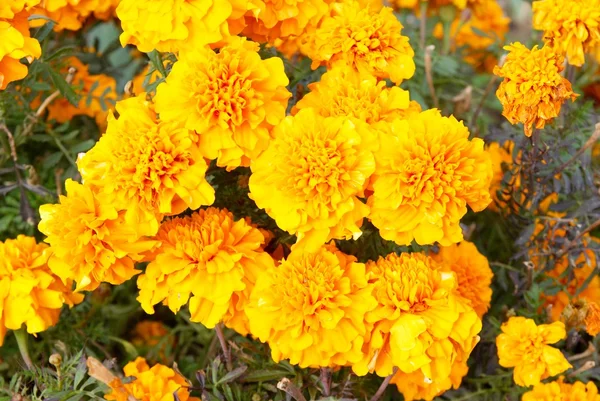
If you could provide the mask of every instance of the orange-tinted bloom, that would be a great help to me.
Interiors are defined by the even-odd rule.
[[[199,148],[204,156],[210,159],[217,159],[217,165],[232,168],[242,165],[248,166],[250,160],[259,156],[267,147],[271,139],[271,129],[284,118],[290,94],[285,87],[289,82],[281,59],[277,57],[262,60],[258,53],[259,45],[244,38],[236,38],[217,53],[208,48],[199,49],[193,52],[183,54],[180,60],[175,63],[165,83],[159,85],[155,99],[157,111],[162,120],[179,122],[187,128],[197,132]]]
[[[275,138],[265,152],[251,164],[252,174],[249,181],[250,197],[273,218],[281,229],[297,235],[298,241],[295,247],[306,247],[310,251],[314,251],[331,239],[359,237],[362,220],[368,213],[368,207],[358,199],[364,194],[368,180],[375,168],[373,152],[377,148],[376,137],[365,123],[344,118],[322,117],[313,109],[300,110],[294,117],[287,117],[275,130]]]
[[[190,216],[174,218],[163,223],[156,237],[161,245],[153,254],[145,272],[138,278],[139,300],[146,313],[154,314],[154,305],[160,302],[166,305],[175,313],[189,301],[191,321],[200,322],[210,328],[221,322],[244,335],[248,333],[248,321],[244,311],[256,279],[262,271],[273,267],[273,259],[261,249],[265,239],[258,229],[252,227],[243,220],[234,221],[232,214],[224,209],[210,208],[196,212]]]
[[[83,295],[72,293],[72,280],[63,281],[49,270],[47,263],[52,251],[44,243],[37,244],[35,238],[20,235],[15,239],[10,239],[0,243],[0,347],[3,343],[7,330],[19,330],[25,324],[28,333],[34,334],[44,331],[58,322],[60,313],[64,304],[71,306],[83,301]]]
[[[554,49],[548,46],[539,49],[535,45],[531,51],[519,42],[503,47],[509,52],[502,67],[496,66],[494,70],[494,74],[504,79],[497,90],[496,94],[503,106],[503,114],[511,124],[523,123],[526,137],[532,136],[533,127],[540,129],[544,127],[546,122],[550,122],[559,114],[561,106],[566,100],[570,99],[574,101],[577,95],[572,92],[571,83],[560,74],[564,68],[563,63],[564,57]]]
[[[585,54],[595,52],[600,45],[600,0],[541,0],[532,2],[533,16],[533,28],[544,31],[544,39],[546,44],[556,49],[566,55],[569,64],[577,66],[583,65],[585,61]]]
[[[412,77],[415,71],[414,52],[408,42],[408,37],[401,35],[402,25],[389,7],[384,7],[380,11],[375,12],[357,2],[334,3],[332,16],[324,18],[316,32],[312,36],[309,55],[313,61],[313,69],[322,64],[330,67],[347,64],[364,75],[372,75],[380,79],[390,78],[393,82],[399,84],[404,80]]]
[[[289,359],[290,363],[305,367],[347,366],[362,359],[363,338],[367,333],[364,318],[367,311],[372,310],[377,304],[372,295],[372,288],[367,282],[364,264],[356,262],[356,258],[342,253],[336,249],[334,245],[326,245],[311,253],[295,250],[278,267],[264,273],[258,280],[246,310],[250,321],[251,333],[270,345],[272,358],[277,362],[283,359]]]
[[[469,139],[468,129],[453,117],[442,117],[438,110],[432,109],[405,120],[398,120],[386,125],[389,130],[380,134],[381,148],[376,154],[377,167],[372,178],[373,193],[368,200],[371,211],[369,217],[384,239],[392,240],[401,245],[408,245],[414,240],[420,244],[432,244],[436,241],[445,246],[461,241],[463,237],[459,222],[467,211],[467,205],[475,211],[483,210],[491,201],[489,187],[492,177],[492,167],[490,157],[484,149],[484,143],[480,138]]]
[[[313,108],[321,115],[325,117],[340,117],[347,116],[356,118],[370,124],[376,123],[380,121],[391,121],[398,118],[403,118],[408,115],[415,114],[421,111],[419,104],[409,100],[409,92],[396,86],[388,88],[384,81],[378,81],[374,76],[361,74],[347,66],[338,66],[324,74],[319,82],[312,83],[308,85],[310,92],[297,102],[291,113],[296,114],[298,110],[306,108]]]
[[[81,29],[85,20],[96,10],[100,10],[100,16],[105,9],[112,5],[113,0],[42,0],[41,4],[41,8],[35,11],[45,15],[56,22],[54,29],[55,31],[70,30],[75,31]]]
[[[529,386],[538,384],[543,379],[560,374],[571,367],[569,363],[559,349],[550,346],[566,337],[565,325],[561,322],[555,322],[551,324],[544,324],[537,326],[533,320],[522,317],[512,317],[501,326],[502,333],[495,339],[498,350],[499,364],[504,367],[514,368],[513,376],[516,384],[522,386]]]
[[[125,210],[115,208],[112,198],[100,193],[95,193],[88,187],[67,179],[66,186],[67,196],[60,196],[60,204],[48,204],[40,207],[41,220],[38,229],[48,237],[45,241],[51,244],[53,253],[48,262],[50,269],[64,281],[73,280],[77,283],[77,289],[89,291],[96,289],[102,281],[116,285],[120,284],[140,272],[134,268],[134,262],[142,259],[141,254],[155,247],[155,242],[144,239],[144,227],[148,226],[148,222],[139,222],[132,219]]]
[[[558,380],[548,383],[540,383],[534,386],[532,390],[525,393],[522,397],[522,401],[600,401],[600,397],[597,386],[592,381],[585,383],[578,381],[572,384],[564,383],[564,377],[560,377]]]
[[[439,253],[431,256],[442,266],[442,271],[453,272],[457,277],[458,286],[457,291],[477,313],[480,318],[486,313],[489,308],[492,295],[491,285],[493,274],[486,257],[479,252],[474,244],[468,241],[464,241],[459,244],[446,247],[441,247]]]
[[[595,302],[589,302],[587,305],[587,311],[586,316],[584,321],[586,326],[586,331],[592,336],[596,336],[600,331],[600,306]]]
[[[117,378],[110,384],[111,392],[104,396],[106,400],[119,401],[127,401],[133,398],[142,401],[163,401],[173,399],[175,393],[179,401],[201,401],[197,398],[189,396],[188,383],[186,379],[172,369],[164,365],[158,364],[150,367],[144,358],[138,357],[136,360],[129,363],[123,368],[124,376],[133,378],[135,379],[124,382]]]
[[[141,221],[156,220],[151,230],[151,235],[155,234],[162,216],[179,214],[189,207],[194,210],[203,205],[211,205],[214,201],[214,190],[206,180],[205,175],[208,166],[194,141],[194,134],[177,123],[159,121],[151,105],[143,93],[137,97],[121,100],[116,107],[120,118],[115,118],[111,113],[108,120],[108,128],[97,144],[78,161],[78,166],[85,184],[93,186],[97,192],[101,192],[114,197],[115,204],[134,213],[139,211]]]
[[[479,340],[478,334],[482,326],[476,313],[456,291],[457,285],[455,275],[443,271],[433,259],[421,253],[392,254],[367,263],[367,279],[375,287],[374,294],[379,306],[366,314],[366,320],[372,327],[363,347],[364,359],[352,367],[358,376],[375,371],[380,377],[391,374],[394,366],[399,369],[393,380],[407,400],[423,397],[430,399],[455,385],[466,372],[464,364],[472,350]]]

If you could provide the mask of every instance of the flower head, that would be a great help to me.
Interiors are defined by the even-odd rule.
[[[36,9],[36,12],[46,16],[56,22],[54,26],[55,31],[69,30],[74,31],[81,29],[86,19],[96,10],[112,4],[112,0],[101,1],[99,0],[42,0],[40,9]]]
[[[407,399],[422,391],[436,395],[452,387],[458,373],[451,374],[456,364],[463,364],[479,339],[478,334],[482,326],[476,313],[457,292],[455,275],[442,271],[437,263],[427,255],[416,253],[392,254],[367,263],[367,278],[374,286],[374,294],[379,306],[366,314],[366,321],[372,328],[365,340],[363,361],[353,365],[353,369],[359,376],[374,371],[380,376],[386,376],[392,373],[393,367],[399,368],[394,380]],[[418,389],[406,383],[414,380]]]
[[[588,302],[587,307],[586,316],[584,321],[586,326],[587,333],[594,337],[600,333],[600,306],[595,302]]]
[[[155,49],[162,52],[177,52],[181,50],[199,49],[208,44],[219,42],[228,34],[227,21],[233,11],[229,0],[151,0],[147,1],[129,0],[121,0],[116,10],[117,16],[120,20],[123,31],[120,37],[121,45],[134,44],[141,52],[149,52]]]
[[[265,239],[258,229],[252,227],[243,220],[234,221],[233,215],[225,209],[208,208],[194,213],[190,216],[173,218],[162,223],[156,238],[162,245],[149,257],[151,260],[144,273],[138,278],[139,300],[146,313],[154,313],[154,306],[161,301],[175,313],[188,302],[192,321],[201,323],[210,328],[222,321],[228,326],[245,335],[248,331],[248,323],[244,310],[257,277],[262,271],[273,267],[273,259],[261,249]]]
[[[217,159],[217,165],[232,168],[249,165],[249,160],[254,159],[262,153],[271,140],[271,129],[284,118],[290,94],[285,87],[289,82],[284,70],[282,60],[277,57],[262,60],[258,53],[259,45],[242,38],[236,38],[217,53],[207,48],[184,54],[180,60],[175,63],[166,81],[157,88],[156,109],[163,121],[178,121],[188,129],[195,130],[198,134],[198,144],[203,155],[210,159]]]
[[[15,239],[9,239],[0,243],[0,347],[3,343],[7,330],[18,330],[25,324],[28,333],[39,333],[56,324],[64,304],[71,306],[82,301],[84,295],[72,293],[72,280],[66,280],[64,284],[49,268],[47,263],[52,251],[43,243],[37,244],[35,238],[20,235]]]
[[[153,248],[156,242],[143,238],[150,223],[132,219],[126,210],[115,208],[112,198],[95,192],[90,188],[68,179],[65,184],[67,196],[60,196],[60,204],[48,204],[40,207],[41,220],[38,229],[47,236],[46,242],[51,244],[53,253],[48,262],[50,269],[64,281],[73,280],[77,283],[77,289],[91,291],[98,287],[101,281],[117,285],[129,279],[139,272],[134,267],[134,262],[142,259],[141,254]]]
[[[178,395],[175,399],[183,401],[199,401],[199,399],[194,397],[189,396],[188,384],[186,379],[172,369],[164,365],[158,364],[150,367],[144,358],[138,357],[136,360],[129,363],[123,369],[125,377],[131,377],[135,379],[125,383],[119,379],[116,379],[110,384],[111,392],[104,396],[106,400],[121,401],[127,401],[131,398],[142,401],[161,401],[173,398],[174,394]]]
[[[585,60],[585,54],[595,52],[600,44],[600,0],[540,0],[532,2],[533,16],[533,28],[544,31],[544,39],[546,44],[567,55],[568,64],[579,66],[583,65]]]
[[[600,401],[600,397],[597,386],[592,381],[585,383],[577,381],[572,384],[564,383],[564,377],[560,377],[557,381],[536,384],[533,389],[523,394],[522,401]]]
[[[484,149],[484,142],[477,138],[470,140],[468,129],[453,117],[442,117],[438,110],[432,109],[405,120],[397,120],[387,125],[390,130],[381,134],[381,149],[376,155],[377,167],[372,179],[373,194],[369,197],[368,204],[371,208],[370,219],[379,230],[382,237],[402,245],[409,245],[414,238],[419,244],[431,244],[437,241],[444,246],[463,240],[459,221],[467,213],[467,204],[475,211],[483,210],[491,201],[489,188],[492,177],[492,167],[490,157]]]
[[[250,197],[273,218],[281,229],[298,236],[296,247],[306,247],[313,251],[331,239],[361,235],[360,226],[369,209],[357,198],[362,196],[370,176],[375,168],[373,152],[377,145],[374,135],[365,123],[344,118],[322,117],[313,109],[303,109],[293,117],[287,117],[275,130],[275,138],[265,152],[251,164],[252,174],[249,181]]]
[[[350,116],[370,124],[376,123],[380,121],[390,121],[420,112],[420,107],[417,102],[409,100],[409,92],[396,86],[388,88],[384,81],[379,81],[373,76],[360,73],[347,66],[338,66],[327,72],[322,76],[320,81],[308,85],[310,92],[297,102],[292,111],[294,115],[300,109],[313,108],[321,115],[325,117],[337,117]]]
[[[28,20],[30,7],[40,2],[39,0],[33,1],[3,0],[0,6],[0,43],[0,90],[5,89],[9,83],[23,78],[27,75],[28,67],[19,61],[23,58],[36,58],[41,56],[41,48],[39,42],[35,39],[30,37],[29,24]]]
[[[408,37],[401,35],[402,25],[388,6],[376,12],[354,1],[332,4],[333,15],[324,18],[319,27],[313,35],[309,48],[309,55],[313,61],[312,67],[315,68],[321,64],[327,65],[330,69],[333,65],[346,64],[365,75],[372,75],[380,79],[390,78],[393,82],[399,84],[404,80],[411,78],[415,71],[414,52],[408,42]]]
[[[516,385],[527,386],[535,385],[545,378],[557,375],[572,367],[558,348],[550,346],[566,337],[565,325],[561,322],[556,322],[549,324],[536,325],[533,320],[522,317],[512,317],[501,326],[502,333],[495,339],[498,350],[499,364],[504,367],[515,369],[513,375]]]
[[[441,265],[442,271],[453,272],[457,277],[458,286],[457,291],[468,303],[473,308],[481,319],[489,308],[492,295],[491,285],[493,274],[486,257],[479,252],[473,243],[464,241],[457,245],[456,244],[445,247],[441,247],[439,253],[431,256]]]
[[[342,253],[331,244],[320,248],[314,253],[295,250],[277,267],[264,273],[258,280],[252,295],[247,311],[250,321],[251,333],[270,345],[272,357],[277,362],[283,359],[289,359],[291,364],[297,364],[301,367],[313,367],[344,366],[359,361],[362,357],[361,349],[367,330],[364,320],[365,314],[376,306],[371,287],[367,282],[364,264],[356,262],[356,258]]]
[[[208,167],[194,141],[194,133],[182,127],[179,123],[158,121],[152,106],[143,93],[137,97],[121,100],[116,107],[120,118],[116,118],[110,113],[107,130],[94,147],[83,156],[78,162],[79,169],[86,185],[91,185],[99,192],[114,196],[116,204],[146,215],[141,219],[148,220],[157,219],[152,234],[156,233],[162,215],[172,215],[180,213],[189,207],[194,210],[203,205],[211,205],[214,201],[214,190],[205,179],[205,173]]]
[[[530,50],[520,43],[514,43],[503,48],[509,51],[503,66],[494,68],[494,74],[504,79],[497,90],[496,94],[503,106],[503,114],[512,124],[523,123],[526,137],[532,136],[533,127],[540,129],[544,127],[546,122],[552,121],[559,114],[562,103],[569,99],[574,100],[578,96],[572,92],[571,83],[559,73],[564,69],[563,63],[564,57],[554,49],[548,46],[538,49],[536,45]]]

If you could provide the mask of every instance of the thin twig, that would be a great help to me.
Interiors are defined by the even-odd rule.
[[[586,361],[582,366],[574,371],[567,376],[571,377],[576,376],[595,367],[596,365],[595,361]]]
[[[331,393],[332,374],[331,369],[326,367],[322,367],[320,370],[320,380],[323,387],[323,394],[325,397],[329,397]]]
[[[398,369],[397,367],[394,367],[392,374],[391,374],[384,379],[379,388],[372,398],[371,397],[370,401],[377,401],[383,395],[394,375],[397,373]]]
[[[428,2],[424,0],[421,0],[420,5],[420,45],[421,49],[425,49],[426,37],[427,15],[427,10]]]
[[[216,334],[220,343],[222,349],[224,354],[226,365],[227,370],[230,371],[233,369],[231,353],[228,345],[224,336],[223,329],[223,324],[219,322],[215,327]]]
[[[566,246],[563,249],[563,250],[556,255],[556,259],[559,259],[570,250],[572,246],[580,240],[587,234],[597,228],[600,227],[600,219],[598,219],[591,224],[585,229],[576,236],[572,241],[568,242]]]
[[[299,389],[287,378],[282,378],[277,384],[277,388],[283,391],[289,395],[297,401],[306,401],[306,399]]]
[[[483,108],[485,101],[494,88],[499,77],[493,74],[486,87],[484,92],[472,117],[470,126],[470,130],[474,133],[474,130],[477,125],[477,119]],[[507,55],[503,55],[498,64],[501,67],[504,63],[506,56]]]
[[[439,104],[438,99],[436,95],[432,75],[432,53],[435,48],[435,45],[430,45],[425,48],[425,53],[424,57],[425,67],[426,79],[433,102],[435,108],[439,108]]]
[[[568,361],[571,362],[586,358],[595,354],[596,353],[596,349],[593,343],[590,343],[587,349],[581,353],[573,355],[567,358]]]

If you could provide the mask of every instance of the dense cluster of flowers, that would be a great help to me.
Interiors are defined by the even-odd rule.
[[[541,383],[534,386],[532,390],[523,394],[522,401],[600,401],[600,395],[597,387],[592,381],[585,383],[577,381],[572,384],[565,383],[562,376],[558,380],[547,383]]]
[[[53,29],[57,31],[67,30],[76,31],[81,29],[86,20],[91,17],[102,20],[107,20],[113,16],[116,8],[120,0],[41,0],[40,7],[36,11],[56,22]]]

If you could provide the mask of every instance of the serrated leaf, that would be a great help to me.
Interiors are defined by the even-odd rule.
[[[65,46],[58,49],[48,56],[43,58],[46,61],[50,61],[70,55],[72,55],[75,51],[77,49],[76,46],[70,45],[69,46]]]
[[[42,164],[45,169],[50,169],[54,167],[59,163],[63,156],[63,154],[59,152],[56,152],[45,158]]]
[[[63,96],[73,105],[76,107],[79,101],[79,96],[75,92],[71,86],[67,83],[64,77],[57,72],[50,68],[48,68],[48,72],[54,84],[61,94]]]
[[[163,77],[166,77],[167,75],[166,71],[164,67],[160,53],[156,50],[151,51],[153,52],[147,53],[147,54],[150,60],[156,69],[160,72]]]
[[[242,366],[235,369],[228,373],[216,382],[215,385],[221,385],[233,381],[241,376],[247,371],[248,367],[246,366]]]
[[[281,370],[270,370],[266,369],[264,370],[257,370],[250,372],[244,376],[243,381],[246,382],[261,382],[266,381],[279,380],[289,374],[289,372]]]
[[[94,146],[96,142],[92,139],[90,139],[79,143],[71,148],[71,151],[75,154],[81,153],[82,152],[86,152]]]

